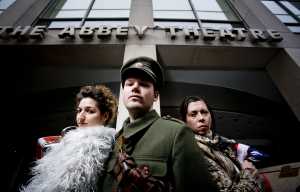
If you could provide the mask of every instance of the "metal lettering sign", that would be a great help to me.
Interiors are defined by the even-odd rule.
[[[227,29],[205,28],[191,28],[169,27],[163,27],[155,26],[157,27],[139,26],[123,26],[115,27],[105,26],[93,27],[85,26],[80,28],[76,28],[71,26],[66,27],[58,33],[58,38],[63,39],[71,39],[75,40],[76,38],[92,40],[95,38],[102,39],[107,39],[114,35],[117,39],[122,40],[128,39],[130,29],[134,30],[136,35],[139,39],[143,39],[147,34],[147,30],[152,29],[152,33],[156,30],[162,30],[166,33],[166,37],[172,40],[176,40],[179,35],[183,35],[187,41],[194,40],[202,39],[204,41],[213,41],[217,40],[224,41],[243,41],[247,40],[247,39],[253,43],[262,42],[281,42],[283,38],[280,33],[274,30],[270,29],[265,30],[257,29],[251,29],[237,28]],[[38,40],[42,40],[46,38],[48,30],[46,26],[19,26],[15,27],[9,26],[0,26],[0,39],[4,39],[7,40],[12,39],[16,39],[20,41],[26,41],[30,39]]]

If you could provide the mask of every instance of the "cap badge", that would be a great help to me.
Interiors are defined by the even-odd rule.
[[[137,68],[143,68],[144,66],[145,65],[139,62],[138,62],[133,65],[133,66]]]

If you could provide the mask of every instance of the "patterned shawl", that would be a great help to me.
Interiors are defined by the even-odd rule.
[[[237,163],[235,154],[231,148],[230,149],[230,145],[235,143],[235,141],[216,135],[214,137],[211,131],[209,131],[206,136],[196,135],[195,134],[195,138],[199,147],[200,147],[207,156],[217,162],[228,174],[232,179],[236,177],[239,173],[239,169],[240,165]]]

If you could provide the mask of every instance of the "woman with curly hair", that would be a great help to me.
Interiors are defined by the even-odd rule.
[[[68,191],[85,192],[98,191],[97,186],[101,181],[101,177],[106,165],[106,161],[112,149],[114,142],[115,129],[105,126],[115,118],[117,107],[117,101],[110,89],[102,85],[96,85],[94,86],[82,86],[76,97],[76,119],[77,127],[68,128],[63,130],[62,135],[59,140],[55,145],[51,145],[42,158],[36,161],[32,171],[33,176],[27,185],[22,187],[20,191],[27,192],[53,192]]]

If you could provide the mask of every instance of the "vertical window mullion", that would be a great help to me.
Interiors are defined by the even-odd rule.
[[[80,26],[81,27],[84,25],[85,21],[89,14],[94,4],[95,0],[92,0],[91,3],[90,3],[88,8],[84,16],[81,21]]]
[[[197,12],[192,1],[193,0],[188,0],[194,15],[197,21],[197,23],[200,29],[202,27],[202,23],[198,16]]]
[[[230,1],[231,0],[224,0],[230,8],[230,10],[234,12],[234,13],[238,18],[239,21],[243,23],[241,24],[247,29],[249,29],[249,27],[240,15],[239,13],[235,8]]]
[[[44,18],[46,13],[49,12],[50,9],[54,8],[58,5],[59,1],[55,0],[51,0],[46,7],[38,17],[33,23],[33,25],[37,25],[36,24],[39,20],[39,19],[43,18],[42,19]]]

